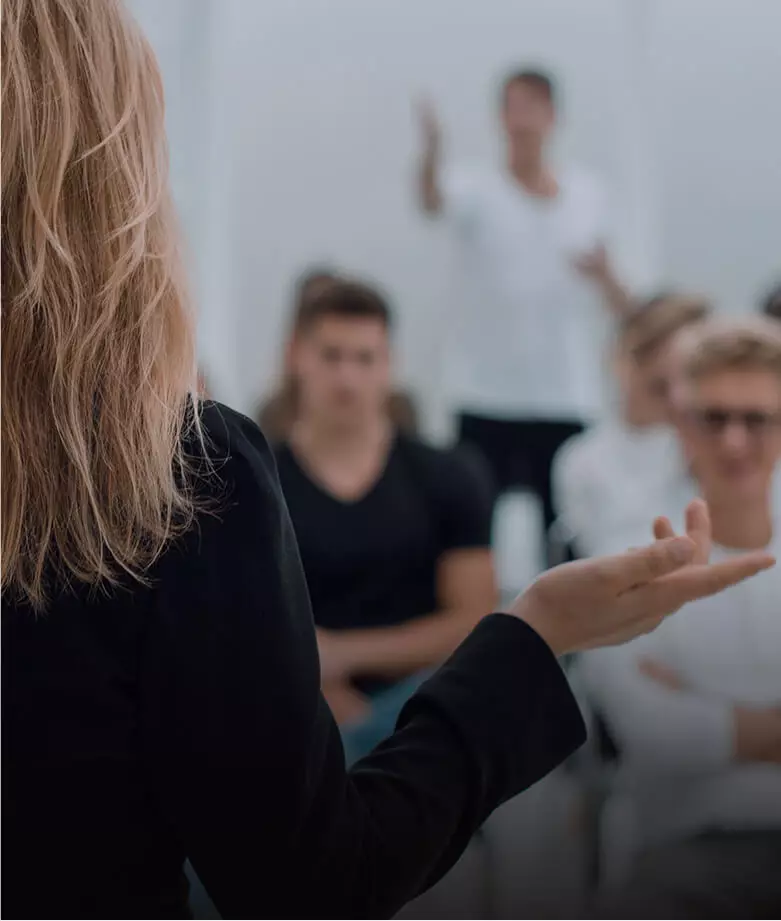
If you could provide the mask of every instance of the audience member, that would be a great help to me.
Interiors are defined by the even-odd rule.
[[[296,419],[298,403],[298,385],[291,365],[290,350],[302,313],[306,311],[309,305],[341,277],[336,271],[323,267],[310,269],[301,276],[296,285],[292,318],[285,346],[282,380],[276,391],[260,405],[256,415],[261,429],[272,444],[285,442]],[[389,418],[398,429],[413,435],[418,431],[417,411],[411,396],[402,391],[392,391],[388,397],[387,408]]]
[[[587,654],[583,664],[585,679],[617,742],[637,813],[637,843],[643,848],[622,892],[618,917],[677,918],[777,917],[781,904],[781,575],[775,570],[715,597],[694,602],[652,635],[636,640],[627,647]],[[742,549],[781,548],[781,520],[771,500],[773,474],[781,462],[781,333],[771,321],[708,323],[684,357],[681,380],[674,396],[683,444],[711,513],[715,556],[724,558]],[[670,522],[659,521],[656,536],[670,532]]]
[[[536,69],[510,73],[501,89],[501,117],[506,147],[505,164],[473,168],[442,168],[439,124],[428,104],[420,110],[424,146],[419,173],[418,201],[425,213],[448,217],[461,251],[463,301],[452,324],[452,340],[448,342],[447,392],[459,409],[460,440],[478,445],[490,463],[498,491],[521,485],[532,489],[541,500],[546,528],[554,518],[550,484],[550,464],[559,446],[596,415],[602,400],[601,351],[594,333],[602,314],[592,280],[597,280],[616,316],[623,317],[630,309],[629,300],[611,272],[604,247],[607,224],[601,187],[588,173],[574,167],[554,171],[546,153],[556,120],[556,95],[552,77]]]
[[[682,329],[696,325],[706,317],[710,307],[700,298],[666,294],[649,299],[619,325],[614,360],[619,399],[618,411],[613,416],[569,440],[556,455],[553,467],[554,502],[566,535],[573,539],[578,554],[589,556],[615,544],[638,520],[643,528],[657,509],[664,508],[675,492],[688,482],[688,473],[671,422],[669,391],[673,358],[672,342]]]
[[[287,441],[276,450],[279,475],[298,539],[317,626],[325,695],[341,724],[362,726],[361,739],[376,734],[375,742],[388,734],[400,705],[410,692],[398,683],[442,661],[497,599],[490,549],[490,490],[476,457],[436,450],[396,430],[385,412],[391,381],[389,308],[377,292],[356,282],[338,281],[302,309],[290,351],[291,367],[298,383],[298,414]],[[384,691],[372,706],[369,696]],[[399,702],[388,710],[387,700]]]

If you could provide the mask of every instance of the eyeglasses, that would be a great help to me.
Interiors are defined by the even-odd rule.
[[[730,410],[714,407],[693,410],[691,414],[694,420],[702,430],[708,434],[716,436],[722,434],[729,426],[738,425],[750,435],[756,437],[761,437],[772,430],[781,427],[781,413],[773,413],[760,410]]]

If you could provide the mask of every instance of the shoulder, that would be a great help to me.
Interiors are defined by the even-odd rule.
[[[308,604],[295,538],[271,449],[257,425],[248,418],[220,404],[209,402],[201,405],[200,418],[202,437],[192,431],[185,440],[185,449],[193,475],[193,486],[197,507],[197,521],[177,543],[176,552],[166,554],[167,586],[181,592],[185,583],[189,594],[200,591],[204,597],[214,597],[219,610],[224,610],[229,598],[243,593],[246,597],[263,593],[266,600],[273,594],[306,615]]]
[[[439,493],[463,488],[484,489],[489,485],[490,473],[487,465],[479,453],[466,446],[447,448],[436,447],[415,438],[399,435],[397,444],[400,455],[410,467],[413,467],[432,489]]]
[[[190,432],[185,443],[185,449],[189,457],[199,459],[195,465],[196,491],[210,500],[216,500],[224,512],[226,506],[232,510],[239,505],[244,506],[240,517],[256,516],[261,506],[276,518],[282,501],[274,454],[262,432],[251,419],[219,403],[207,402],[201,405],[200,422],[202,439],[195,430]]]
[[[247,417],[221,404],[209,401],[203,404],[201,408],[200,422],[204,438],[204,446],[209,460],[219,465],[224,464],[230,467],[248,467],[274,470],[274,459],[272,449],[257,424]],[[194,435],[190,435],[190,445],[195,441]]]
[[[605,425],[595,425],[583,432],[568,439],[559,449],[554,458],[554,471],[564,476],[570,476],[585,468],[590,468],[600,463],[610,439],[610,434]]]

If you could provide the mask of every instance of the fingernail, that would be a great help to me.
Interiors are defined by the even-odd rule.
[[[676,562],[683,563],[689,560],[693,554],[694,548],[693,542],[689,539],[684,537],[677,537],[670,541],[668,547],[671,558]]]

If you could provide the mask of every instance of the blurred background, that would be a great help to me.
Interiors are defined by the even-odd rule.
[[[451,299],[448,236],[420,218],[413,200],[414,159],[420,146],[411,104],[423,92],[435,102],[444,126],[446,154],[466,160],[500,155],[495,102],[497,85],[507,70],[532,63],[554,73],[563,93],[556,155],[576,158],[604,179],[610,195],[613,258],[628,284],[640,293],[666,286],[701,291],[725,311],[748,310],[779,274],[781,194],[781,123],[777,116],[777,89],[781,82],[781,4],[773,0],[362,0],[130,0],[157,52],[166,84],[173,179],[196,279],[203,365],[215,396],[249,413],[278,374],[281,342],[294,277],[309,264],[324,262],[379,282],[398,314],[398,377],[416,393],[425,431],[438,439],[450,433],[447,399],[441,388],[441,325]]]

